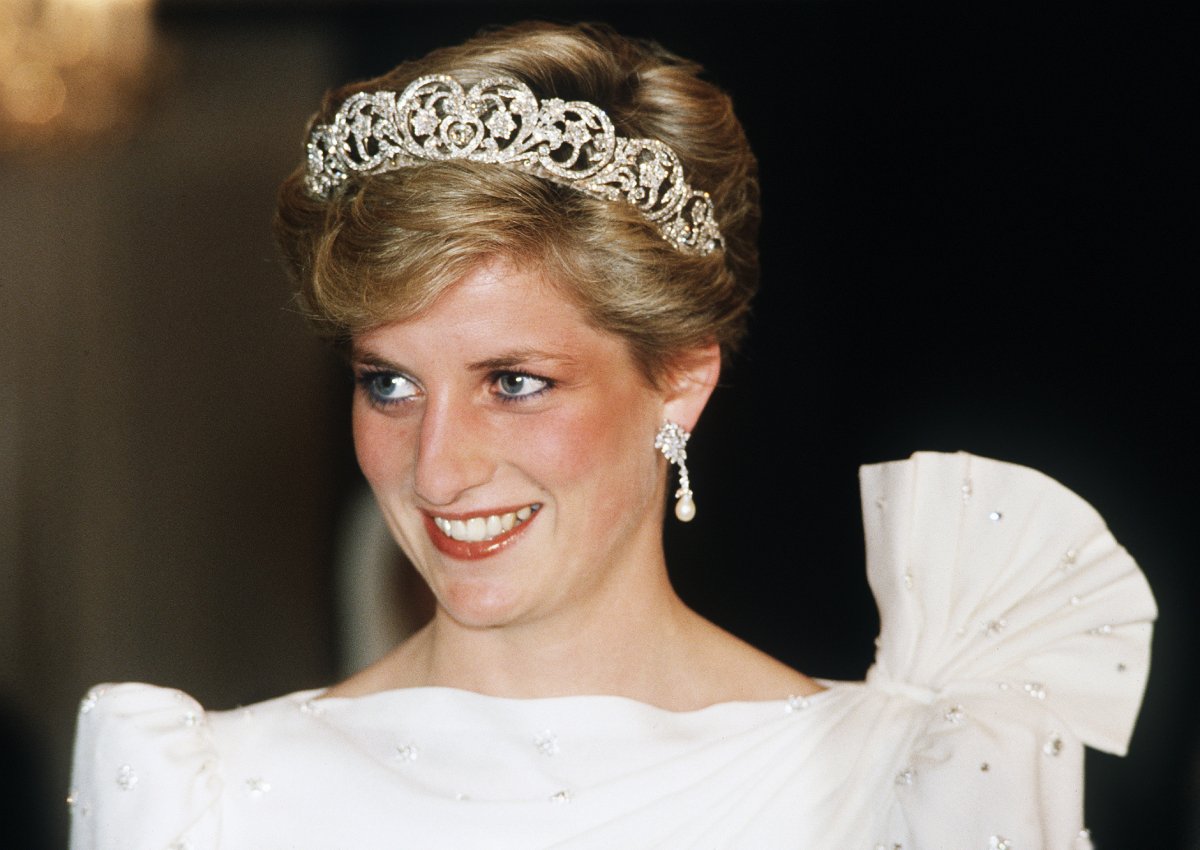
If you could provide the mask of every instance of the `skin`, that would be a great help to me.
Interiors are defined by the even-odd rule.
[[[665,459],[653,448],[653,435],[665,418],[693,428],[719,376],[720,352],[715,344],[689,354],[660,387],[652,386],[633,361],[622,339],[589,326],[583,315],[537,272],[498,260],[475,268],[418,317],[380,327],[355,339],[352,358],[357,382],[352,423],[359,463],[398,542],[432,590],[437,604],[432,621],[381,661],[327,692],[327,696],[354,696],[402,687],[443,686],[518,698],[588,694],[620,695],[675,711],[734,700],[775,699],[818,691],[820,686],[701,618],[680,601],[668,581],[661,540],[667,471]],[[454,517],[510,511],[524,505],[539,505],[527,527],[498,553],[472,561],[439,550],[426,516]]]

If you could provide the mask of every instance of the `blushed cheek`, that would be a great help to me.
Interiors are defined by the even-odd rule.
[[[621,399],[572,416],[564,415],[544,423],[525,438],[525,443],[536,453],[534,463],[544,486],[552,490],[559,489],[565,494],[584,488],[588,511],[592,516],[605,522],[612,522],[638,508],[640,502],[653,496],[657,474],[656,456],[646,447],[652,447],[654,436],[653,427],[639,420],[647,418],[644,410],[634,401]]]
[[[353,440],[359,466],[364,476],[377,492],[395,483],[404,470],[406,450],[404,437],[389,419],[356,403],[352,417]]]

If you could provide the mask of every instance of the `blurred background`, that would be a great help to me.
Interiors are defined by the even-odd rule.
[[[378,650],[361,612],[390,610],[408,579],[350,581],[366,600],[347,600],[337,566],[349,553],[400,566],[369,520],[348,439],[348,374],[304,329],[275,256],[269,230],[275,186],[301,159],[304,126],[324,90],[494,25],[530,18],[602,20],[700,61],[733,96],[760,159],[764,195],[763,286],[749,343],[689,446],[699,521],[666,530],[672,571],[683,596],[711,619],[814,676],[856,679],[868,666],[878,623],[864,576],[856,466],[925,449],[967,450],[1040,468],[1092,502],[1149,575],[1162,607],[1149,692],[1128,759],[1089,755],[1087,819],[1100,848],[1200,847],[1193,811],[1200,796],[1193,660],[1200,645],[1196,543],[1196,285],[1200,268],[1197,147],[1200,15],[1142,5],[979,3],[945,8],[862,2],[767,3],[241,2],[214,0],[0,0],[0,746],[0,845],[24,848],[64,847],[70,747],[77,701],[94,682],[135,679],[183,688],[216,709],[328,683]]]

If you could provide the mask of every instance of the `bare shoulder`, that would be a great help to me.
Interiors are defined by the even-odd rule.
[[[792,695],[808,696],[825,689],[818,682],[708,621],[704,621],[699,630],[699,639],[692,644],[693,657],[687,668],[700,672],[698,684],[707,692],[704,702],[753,701],[779,699]]]
[[[381,658],[365,668],[326,690],[322,696],[333,698],[348,698],[364,696],[380,692],[418,686],[426,684],[422,676],[424,644],[422,637],[423,632],[419,631]]]

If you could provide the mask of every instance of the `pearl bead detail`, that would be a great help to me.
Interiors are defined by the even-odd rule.
[[[655,437],[655,448],[662,453],[669,463],[677,466],[679,473],[679,486],[675,493],[676,501],[675,514],[681,522],[689,522],[694,518],[696,510],[690,486],[690,479],[686,463],[687,456],[686,445],[691,433],[677,423],[667,420],[660,428]]]

